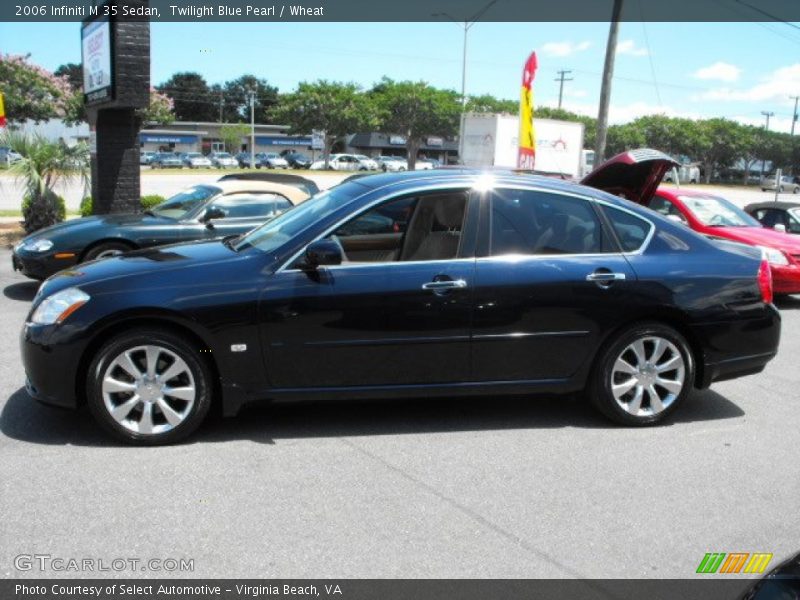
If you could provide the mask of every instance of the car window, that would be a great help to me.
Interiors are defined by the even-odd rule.
[[[638,250],[643,246],[649,235],[653,227],[649,222],[629,212],[608,206],[604,206],[602,209],[608,218],[617,237],[621,248],[625,252],[634,252]]]
[[[276,216],[293,206],[285,197],[272,193],[257,194],[247,193],[240,193],[227,195],[215,201],[209,206],[209,210],[214,208],[223,212],[226,219],[269,217]]]
[[[152,209],[153,213],[159,216],[167,217],[175,219],[179,219],[183,218],[193,211],[197,209],[204,203],[213,196],[222,192],[219,188],[212,186],[197,186],[187,189],[171,197]]]
[[[466,191],[440,192],[408,196],[388,201],[358,216],[341,226],[334,234],[342,244],[347,262],[382,262],[448,260],[459,256],[468,198]]]
[[[574,254],[603,252],[607,247],[602,226],[591,204],[586,200],[552,193],[530,190],[498,189],[491,194],[490,254],[494,255],[521,254],[535,255],[546,254]]]
[[[788,231],[792,233],[800,233],[800,208],[793,208],[788,211],[789,216]]]
[[[684,205],[703,225],[715,227],[713,226],[760,226],[760,223],[732,203],[720,197],[700,195],[694,196],[682,195],[678,197]]]
[[[685,224],[688,222],[685,216],[672,202],[665,198],[654,194],[648,205],[649,208],[667,217],[675,217]]]

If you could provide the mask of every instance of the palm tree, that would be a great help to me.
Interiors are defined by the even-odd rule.
[[[29,233],[63,220],[63,210],[59,206],[61,200],[53,189],[59,182],[76,177],[80,178],[85,188],[89,188],[89,157],[88,146],[83,142],[71,147],[60,141],[56,142],[51,141],[38,134],[30,135],[13,131],[0,135],[0,146],[6,146],[19,153],[23,158],[10,166],[10,170],[24,185],[26,194],[23,204],[24,229]]]

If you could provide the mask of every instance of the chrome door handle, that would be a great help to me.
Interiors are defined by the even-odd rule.
[[[437,291],[456,289],[462,289],[467,287],[467,282],[461,278],[457,280],[442,280],[429,282],[422,285],[422,290]]]
[[[626,275],[624,273],[602,272],[594,272],[587,275],[586,278],[587,281],[602,282],[608,282],[624,280],[626,279]]]

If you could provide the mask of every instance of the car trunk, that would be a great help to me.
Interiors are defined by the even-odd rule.
[[[667,171],[678,165],[676,161],[667,155],[659,151],[651,149],[636,149],[619,154],[604,162],[581,180],[581,184],[605,191],[643,205],[648,203]]]

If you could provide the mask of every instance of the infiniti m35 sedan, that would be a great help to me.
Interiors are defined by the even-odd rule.
[[[527,174],[459,169],[374,175],[335,186],[244,235],[138,251],[79,266],[51,277],[40,288],[22,332],[21,345],[30,396],[65,408],[87,403],[96,420],[110,433],[132,444],[172,443],[195,431],[215,402],[227,416],[254,401],[584,392],[602,413],[618,423],[635,426],[657,423],[679,408],[692,391],[716,381],[760,372],[777,351],[781,318],[772,303],[770,269],[757,249],[730,242],[708,239],[640,205],[652,194],[672,160],[658,152],[630,152],[615,163],[615,176],[596,174],[586,180],[617,195],[591,187]]]

